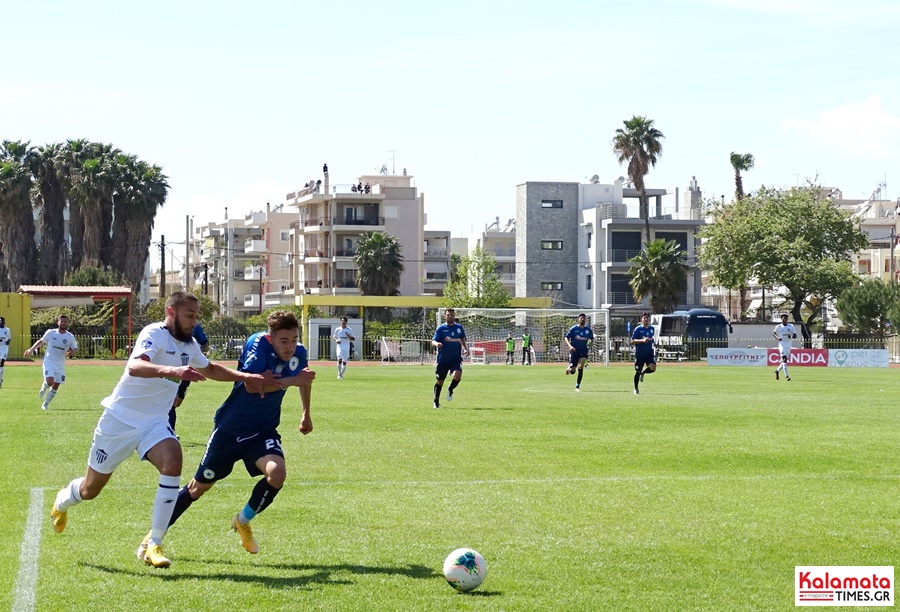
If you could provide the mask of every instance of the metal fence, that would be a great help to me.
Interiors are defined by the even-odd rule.
[[[657,359],[661,361],[706,361],[706,348],[778,348],[774,338],[764,341],[759,338],[736,338],[730,337],[727,342],[717,341],[708,342],[694,341],[683,347],[668,347],[657,346]],[[826,349],[887,349],[891,363],[900,363],[900,336],[890,336],[883,339],[871,338],[852,338],[815,335],[805,344],[799,340],[794,343],[795,347]],[[76,335],[79,348],[74,359],[128,360],[134,339],[126,335],[98,336]],[[216,360],[237,360],[246,341],[244,337],[209,336],[209,358]],[[355,341],[351,360],[381,361],[381,337],[362,337]],[[619,336],[610,338],[608,357],[611,362],[633,361],[634,357],[630,337]],[[539,362],[565,361],[566,355],[550,355],[537,356]],[[598,360],[602,360],[602,346],[594,346]],[[329,355],[330,351],[320,346],[320,354]],[[32,335],[31,344],[40,339],[41,335]],[[43,357],[43,347],[35,357]],[[431,341],[429,335],[423,341]],[[10,354],[10,358],[18,357]]]

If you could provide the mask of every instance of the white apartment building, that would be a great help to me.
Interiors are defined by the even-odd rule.
[[[511,295],[515,295],[516,265],[516,219],[510,219],[505,223],[501,223],[500,217],[496,217],[494,222],[485,226],[484,230],[470,235],[468,239],[468,248],[470,252],[479,246],[495,257],[496,271],[503,286],[509,291]]]
[[[255,314],[273,306],[293,304],[293,291],[291,277],[290,235],[291,225],[298,218],[295,212],[283,212],[283,206],[276,206],[274,210],[267,204],[266,211],[252,212],[240,218],[228,218],[222,223],[211,223],[191,229],[190,267],[191,274],[186,286],[198,293],[204,293],[220,305],[220,310],[224,315],[240,317]]]

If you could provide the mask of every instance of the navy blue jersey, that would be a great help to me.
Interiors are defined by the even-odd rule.
[[[651,340],[643,343],[635,344],[635,359],[646,359],[653,356],[653,349],[655,330],[652,325],[645,327],[642,325],[638,325],[634,330],[632,334],[632,339],[650,338]]]
[[[193,330],[192,335],[199,345],[205,345],[209,343],[208,338],[200,324],[199,323],[195,325]]]
[[[216,412],[214,419],[216,427],[234,434],[244,434],[248,435],[265,430],[274,430],[280,423],[281,404],[286,391],[284,389],[267,392],[263,398],[257,393],[249,393],[242,382],[236,382],[228,397]],[[260,373],[270,371],[282,377],[294,376],[308,366],[307,350],[300,343],[296,346],[294,354],[287,363],[278,357],[265,332],[260,332],[249,336],[238,362],[238,370],[251,373]]]
[[[443,346],[438,351],[437,359],[438,363],[460,361],[462,356],[462,344],[453,340],[465,339],[465,332],[460,324],[456,322],[450,325],[446,324],[440,325],[435,332],[432,341],[441,342]]]
[[[568,339],[574,348],[576,353],[587,355],[589,343],[594,338],[592,330],[589,326],[582,327],[579,325],[575,325],[566,333],[565,338]]]

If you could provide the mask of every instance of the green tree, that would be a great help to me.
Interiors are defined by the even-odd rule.
[[[366,232],[360,236],[357,245],[357,251],[352,259],[357,267],[357,286],[364,295],[394,296],[399,294],[400,280],[404,269],[401,245],[398,239],[391,235],[384,232]]]
[[[744,197],[743,182],[741,173],[754,167],[755,161],[752,154],[740,154],[733,151],[730,156],[730,162],[734,170],[735,184],[735,199],[740,200]],[[738,286],[740,304],[741,320],[745,319],[745,313],[749,305],[747,279]]]
[[[493,254],[487,251],[482,246],[478,246],[461,260],[456,270],[457,278],[445,287],[442,305],[456,307],[501,308],[508,307],[511,297],[508,291],[503,285],[496,269],[497,265]]]
[[[659,239],[648,243],[645,250],[631,260],[632,266],[629,272],[631,276],[630,284],[636,301],[640,302],[648,297],[653,313],[669,313],[676,309],[680,297],[686,293],[686,285],[689,268],[686,262],[686,255],[679,247],[678,242]]]
[[[628,162],[628,174],[640,196],[640,216],[645,220],[645,244],[650,242],[649,204],[644,183],[644,178],[649,172],[650,168],[655,166],[662,152],[662,141],[665,135],[653,126],[654,121],[645,117],[635,115],[630,119],[624,121],[625,129],[618,128],[611,145],[619,163]]]
[[[7,273],[0,275],[0,291],[15,291],[23,284],[32,284],[37,276],[38,254],[34,238],[35,232],[31,195],[33,181],[30,167],[36,152],[28,142],[16,141],[3,141],[0,145],[0,245]]]
[[[711,272],[711,282],[734,289],[747,279],[756,278],[761,285],[785,288],[783,298],[790,303],[794,322],[801,322],[804,309],[809,315],[801,329],[805,339],[810,339],[808,327],[818,318],[824,298],[837,298],[857,281],[850,262],[854,254],[868,245],[868,239],[818,186],[781,190],[763,187],[755,193],[713,211],[713,222],[700,229],[701,245],[699,259],[701,266]]]
[[[37,154],[32,158],[31,171],[36,182],[37,192],[36,206],[40,209],[40,241],[39,254],[40,262],[38,279],[42,284],[59,285],[68,269],[69,257],[68,245],[65,239],[65,225],[64,214],[67,198],[67,194],[59,175],[58,161],[62,146],[57,143],[37,148]]]
[[[730,156],[730,161],[735,173],[735,196],[738,201],[744,197],[742,177],[742,172],[753,168],[755,163],[753,154],[740,154],[733,151]]]
[[[887,284],[876,278],[867,278],[862,280],[857,284],[845,290],[837,300],[836,307],[842,321],[860,333],[876,335],[879,339],[883,339],[888,333],[892,323],[897,324],[900,320],[893,318],[900,314],[897,307],[900,302],[900,288],[894,284]]]
[[[71,286],[91,286],[120,287],[127,284],[121,273],[113,270],[104,270],[96,267],[85,266],[68,275],[65,280],[64,285]]]

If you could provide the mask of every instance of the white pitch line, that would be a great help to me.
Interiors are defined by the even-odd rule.
[[[30,490],[30,501],[21,548],[19,562],[19,569],[14,586],[12,612],[29,612],[35,610],[36,598],[36,586],[38,574],[38,562],[41,538],[41,526],[43,514],[43,502],[44,496],[42,488],[35,487]]]

